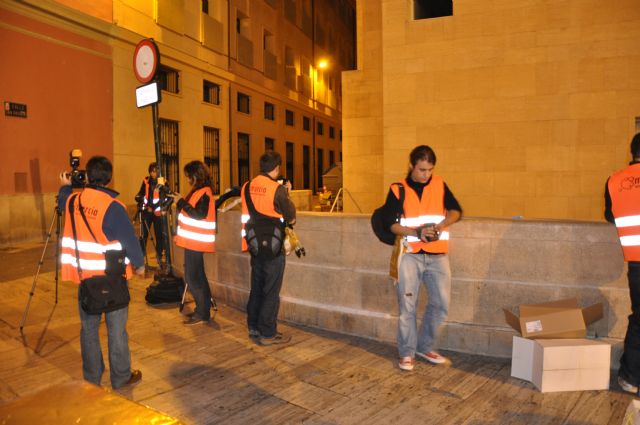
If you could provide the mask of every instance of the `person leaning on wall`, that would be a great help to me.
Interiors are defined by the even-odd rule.
[[[624,259],[628,264],[628,280],[632,311],[628,318],[628,323],[618,375],[618,382],[623,391],[639,394],[640,380],[640,132],[633,137],[630,147],[632,160],[626,168],[618,171],[609,177],[605,186],[605,220],[615,224],[622,248]]]
[[[81,267],[83,278],[105,275],[107,266],[106,251],[124,249],[126,256],[135,269],[136,274],[144,276],[145,271],[143,254],[128,216],[125,205],[115,199],[118,193],[106,187],[110,183],[112,176],[112,163],[104,156],[94,156],[87,163],[86,169],[88,184],[79,194],[71,197],[72,189],[69,177],[64,172],[59,176],[62,184],[58,196],[58,206],[66,215],[63,233],[61,259],[61,278],[82,285],[77,264]],[[131,369],[131,362],[126,325],[128,317],[128,306],[104,314],[107,328],[110,380],[113,388],[119,388],[139,382],[142,377],[141,371]],[[105,368],[100,343],[99,330],[102,314],[89,314],[83,310],[80,300],[80,285],[79,288],[79,311],[81,324],[80,341],[84,379],[99,386]],[[73,230],[70,217],[70,211],[74,216],[76,235]],[[80,205],[88,218],[86,223],[80,212]],[[127,269],[127,279],[132,275],[130,265]]]
[[[216,214],[215,202],[211,187],[211,180],[209,172],[205,164],[200,161],[192,161],[184,166],[184,173],[191,185],[191,189],[184,199],[177,193],[173,193],[176,204],[176,208],[178,215],[178,225],[175,238],[176,245],[184,248],[184,277],[196,304],[194,312],[184,322],[185,326],[209,323],[211,306],[211,293],[204,266],[204,252],[215,252]]]
[[[411,150],[408,176],[401,183],[404,187],[404,203],[400,204],[400,198],[398,184],[391,184],[384,207],[384,224],[395,234],[403,237],[408,247],[407,253],[400,259],[397,293],[399,308],[398,331],[397,336],[399,356],[398,368],[408,371],[413,370],[416,356],[433,364],[449,363],[448,359],[436,352],[434,348],[440,327],[448,315],[451,289],[451,275],[448,254],[449,226],[461,219],[462,209],[442,177],[433,173],[436,162],[435,152],[429,146],[421,145]],[[423,283],[428,290],[428,301],[419,333],[417,329],[416,314],[420,288]]]

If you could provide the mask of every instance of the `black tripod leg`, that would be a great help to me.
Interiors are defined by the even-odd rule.
[[[23,329],[28,313],[30,306],[31,301],[33,297],[35,291],[37,280],[44,258],[49,241],[52,233],[53,227],[56,221],[60,217],[56,209],[48,231],[47,236],[40,260],[39,259],[37,270],[33,280],[31,289],[29,293],[29,297],[23,315],[20,325],[20,332],[22,333]],[[58,258],[56,258],[56,290],[57,288],[57,270]],[[57,302],[57,291],[56,293],[56,304]],[[57,227],[59,230],[59,221]]]

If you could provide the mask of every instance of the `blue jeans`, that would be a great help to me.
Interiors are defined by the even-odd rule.
[[[129,379],[131,375],[131,366],[128,342],[128,335],[126,331],[126,324],[128,316],[128,307],[104,314],[107,328],[110,376],[112,388],[118,388],[124,385]],[[100,344],[99,331],[102,315],[95,315],[87,314],[82,308],[79,301],[79,309],[81,324],[80,340],[83,365],[83,373],[84,379],[99,386],[105,367]]]
[[[423,254],[404,254],[401,259],[399,270],[399,281],[397,287],[397,292],[399,308],[398,333],[397,337],[399,357],[414,357],[417,351],[424,353],[432,351],[441,325],[448,315],[451,289],[451,275],[448,256],[444,254],[435,255]],[[428,292],[428,302],[423,317],[420,333],[417,332],[416,311],[421,284],[425,284]]]

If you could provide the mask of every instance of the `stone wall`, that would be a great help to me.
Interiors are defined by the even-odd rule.
[[[452,300],[449,317],[441,337],[441,348],[502,357],[509,357],[513,332],[505,323],[502,308],[515,306],[521,303],[534,303],[576,297],[582,305],[604,302],[605,317],[590,327],[589,335],[606,338],[615,344],[612,364],[616,364],[625,331],[629,305],[625,268],[614,227],[605,223],[553,221],[530,221],[467,218],[451,227]],[[280,319],[285,321],[395,343],[397,320],[396,288],[387,276],[391,248],[379,242],[371,232],[368,215],[357,214],[300,213],[296,230],[307,251],[307,257],[288,257],[281,299]],[[217,253],[206,256],[207,275],[216,299],[244,310],[248,296],[250,276],[249,256],[240,252],[240,218],[237,210],[220,214]],[[176,249],[176,265],[181,269],[182,253]],[[422,290],[421,301],[424,306],[425,294]]]
[[[640,68],[640,3],[636,0],[619,0],[615,4],[591,0],[544,1],[478,0],[455,0],[453,16],[431,19],[413,20],[411,0],[369,0],[358,2],[358,70],[343,73],[344,183],[354,200],[346,199],[345,212],[371,211],[383,202],[389,183],[399,180],[407,173],[408,154],[416,144],[432,145],[438,156],[436,172],[443,176],[469,215],[485,217],[514,217],[592,220],[600,219],[603,206],[603,187],[606,177],[629,162],[629,144],[633,135],[640,130],[640,77],[635,70]]]

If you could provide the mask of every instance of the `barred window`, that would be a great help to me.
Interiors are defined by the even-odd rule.
[[[167,183],[171,190],[175,192],[179,192],[179,179],[180,175],[179,164],[179,127],[178,122],[160,118],[159,123],[160,149],[161,159],[161,168],[162,176],[167,179]]]
[[[218,105],[220,104],[220,85],[214,83],[203,79],[203,101],[207,103]]]
[[[274,104],[268,102],[264,102],[264,119],[271,120],[275,120],[275,108]]]
[[[173,93],[179,93],[179,72],[176,70],[163,65],[159,65],[158,73],[157,74],[160,88],[165,91]]]
[[[237,111],[248,114],[250,114],[250,96],[246,94],[239,92],[237,94]]]
[[[310,159],[310,147],[306,145],[303,145],[303,189],[310,189],[310,172],[311,168]]]
[[[274,149],[275,143],[274,139],[269,137],[265,137],[265,152],[270,150],[273,151]]]
[[[220,152],[219,129],[205,126],[203,131],[204,143],[204,162],[208,167],[211,174],[212,188],[214,194],[220,194]]]
[[[294,170],[294,142],[286,142],[286,173],[285,177],[293,182]]]
[[[285,113],[285,122],[287,126],[294,126],[294,112],[290,110],[286,110]]]
[[[310,118],[306,116],[303,116],[303,130],[306,131],[310,131],[311,124],[310,123]]]
[[[241,133],[239,132],[237,136],[238,142],[237,162],[238,168],[238,184],[241,185],[250,179],[250,135],[245,133]]]

